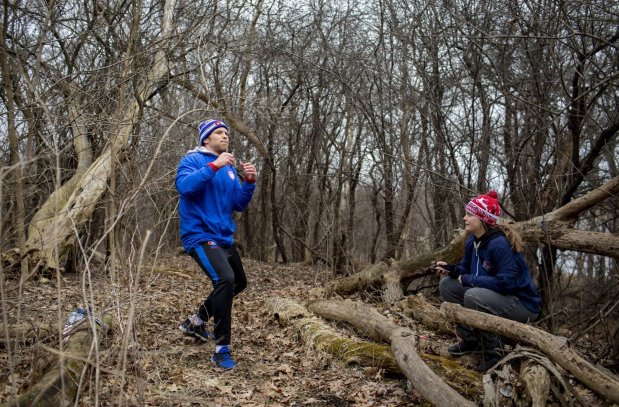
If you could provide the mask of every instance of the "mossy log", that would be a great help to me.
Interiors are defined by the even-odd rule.
[[[339,358],[348,365],[357,365],[367,367],[375,367],[384,369],[386,372],[400,374],[402,374],[394,358],[389,346],[379,344],[342,336],[342,335],[327,325],[320,318],[302,318],[292,322],[292,326],[300,335],[304,343],[314,347],[319,350],[324,351]]]
[[[391,373],[402,374],[395,360],[390,347],[357,339],[345,337],[308,311],[305,307],[289,299],[281,298],[271,298],[265,304],[269,311],[282,326],[290,326],[297,332],[304,343],[319,350],[324,351],[341,359],[347,364],[353,364],[366,367],[377,367]]]
[[[327,319],[346,322],[355,328],[358,332],[373,339],[391,343],[391,349],[402,372],[425,399],[436,405],[473,405],[473,403],[461,396],[459,392],[476,396],[481,393],[481,387],[471,387],[471,383],[480,383],[481,378],[478,373],[470,372],[463,375],[463,368],[448,359],[426,355],[417,355],[415,336],[411,330],[402,328],[379,313],[374,307],[360,302],[333,300],[320,300],[309,304],[309,310],[322,317]],[[450,385],[454,386],[458,391],[454,390]],[[443,379],[449,380],[448,385]],[[432,370],[428,365],[432,365]]]
[[[457,304],[449,303],[442,303],[441,310],[448,319],[454,322],[465,324],[469,327],[500,334],[530,345],[542,351],[553,361],[568,371],[581,382],[605,398],[615,403],[619,403],[619,379],[606,371],[599,368],[579,355],[571,346],[566,338],[555,336],[539,329],[525,324],[465,308]]]
[[[72,404],[77,394],[82,375],[88,362],[93,342],[93,333],[91,319],[84,319],[80,324],[76,325],[63,349],[63,364],[59,361],[53,366],[29,389],[15,400],[11,400],[1,407],[29,406],[55,406]],[[96,338],[99,342],[108,330],[112,317],[105,317],[103,326],[95,323]]]

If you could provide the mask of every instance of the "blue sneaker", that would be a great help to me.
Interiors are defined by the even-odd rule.
[[[216,366],[227,370],[232,369],[238,365],[231,357],[230,351],[228,346],[223,346],[219,352],[215,352],[212,357],[211,362],[215,364]]]
[[[212,338],[210,334],[206,328],[206,324],[198,325],[194,325],[188,317],[184,322],[179,325],[179,329],[186,335],[195,337],[203,341],[207,341]]]

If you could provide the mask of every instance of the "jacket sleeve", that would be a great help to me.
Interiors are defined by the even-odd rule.
[[[244,183],[239,184],[235,191],[234,198],[234,211],[241,212],[245,210],[249,204],[253,196],[254,191],[256,186],[255,183],[242,182]],[[238,173],[237,178],[238,180]]]
[[[472,240],[470,239],[465,242],[465,253],[463,257],[458,264],[451,264],[442,267],[448,270],[448,276],[456,280],[459,276],[470,273],[469,266],[471,256],[472,244]]]
[[[177,170],[176,182],[176,187],[180,195],[185,196],[190,196],[203,190],[205,185],[214,177],[215,171],[210,166],[206,165],[202,166],[199,161],[190,155],[182,159]]]
[[[496,270],[495,275],[488,275],[478,276],[470,275],[462,277],[462,285],[486,288],[502,294],[513,294],[517,289],[520,269],[514,257],[514,253],[509,245],[506,241],[498,242],[495,240],[489,244],[489,258]]]

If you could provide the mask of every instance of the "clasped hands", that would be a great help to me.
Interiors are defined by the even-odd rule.
[[[257,177],[257,172],[255,166],[251,163],[246,162],[240,164],[245,180],[249,182],[255,182]],[[218,157],[213,163],[217,168],[221,168],[229,164],[234,167],[236,161],[234,157],[231,153],[227,152],[222,152]]]

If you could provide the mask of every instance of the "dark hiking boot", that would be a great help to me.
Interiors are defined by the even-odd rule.
[[[179,329],[186,335],[195,337],[203,341],[208,341],[211,337],[210,333],[207,331],[205,322],[201,325],[194,325],[188,317],[184,322],[179,325]]]
[[[201,325],[193,325],[194,331],[193,335],[199,339],[203,341],[207,341],[214,338],[212,336],[207,330],[206,327],[206,323],[205,323]]]
[[[494,350],[492,351],[486,351],[482,353],[482,358],[480,362],[474,369],[475,370],[482,373],[485,373],[499,362],[502,358],[501,354]]]
[[[453,345],[448,348],[448,352],[453,356],[461,356],[466,354],[473,353],[481,352],[481,347],[479,341],[471,338],[467,338],[458,343]]]
[[[189,318],[186,319],[186,320],[179,325],[179,330],[180,330],[185,334],[189,336],[193,336],[195,331],[194,326],[191,322]]]

